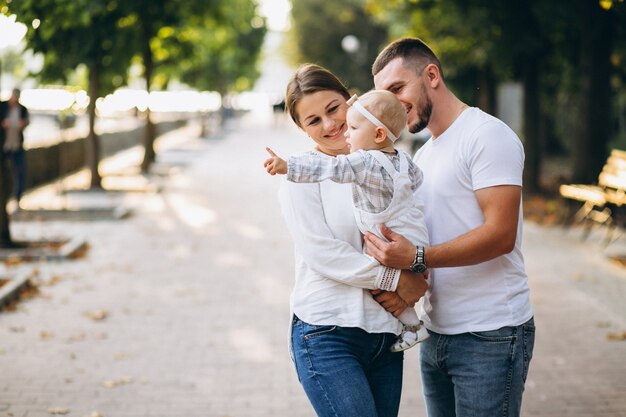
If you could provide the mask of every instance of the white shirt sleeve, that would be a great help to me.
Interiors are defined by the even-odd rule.
[[[298,184],[285,181],[281,185],[279,196],[284,219],[293,239],[296,250],[312,270],[324,277],[352,286],[367,289],[373,289],[378,288],[377,284],[389,280],[389,272],[394,275],[389,287],[397,285],[398,271],[381,266],[376,260],[364,254],[348,242],[335,238],[325,219],[319,184]]]
[[[513,131],[501,122],[490,121],[479,126],[473,134],[466,149],[472,181],[472,186],[474,190],[501,185],[522,185],[522,177],[524,162],[524,152],[522,144]]]

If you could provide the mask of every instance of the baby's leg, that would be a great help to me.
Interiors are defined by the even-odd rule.
[[[429,336],[427,329],[423,325],[423,324],[419,319],[415,309],[411,308],[407,308],[398,318],[403,324],[403,329],[401,334],[398,339],[390,349],[392,352],[396,352],[405,350],[428,338]]]
[[[416,312],[414,308],[407,308],[402,312],[398,318],[404,325],[412,326],[416,326],[420,325],[420,321]]]

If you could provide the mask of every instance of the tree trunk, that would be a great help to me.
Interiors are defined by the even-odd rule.
[[[100,86],[99,73],[99,69],[97,65],[94,65],[89,71],[89,95],[90,99],[88,107],[89,125],[89,132],[86,147],[87,155],[87,163],[91,173],[90,188],[93,189],[97,189],[102,188],[101,183],[101,177],[98,169],[100,158],[99,138],[95,132],[96,108],[96,101],[99,96]]]
[[[524,178],[524,190],[534,193],[541,190],[540,180],[541,176],[542,148],[542,143],[540,133],[541,114],[540,109],[539,74],[539,69],[540,63],[538,59],[527,59],[523,61],[522,74],[522,79],[524,87],[523,116],[523,130],[525,154]]]
[[[488,67],[478,70],[478,84],[479,86],[477,103],[479,108],[488,113],[494,115],[496,114],[496,109],[497,105],[496,100],[496,82],[495,77],[491,68]]]
[[[578,5],[580,14],[581,22],[586,22],[582,27],[586,28],[581,33],[580,56],[580,87],[579,124],[573,139],[573,182],[589,183],[595,182],[607,156],[608,151],[607,145],[610,138],[611,126],[611,93],[610,82],[611,68],[610,59],[613,43],[613,27],[614,19],[613,10],[603,10],[598,3],[587,0],[580,0]]]
[[[144,133],[144,158],[141,165],[142,172],[147,173],[151,165],[155,160],[156,155],[154,147],[155,136],[155,129],[151,119],[151,112],[149,106],[146,111],[146,121]],[[154,67],[153,57],[149,42],[150,37],[147,37],[145,42],[143,55],[144,69],[144,76],[146,84],[146,90],[149,95],[151,88],[151,83]]]
[[[229,97],[227,97],[227,84],[226,77],[221,74],[217,75],[219,81],[218,82],[217,92],[220,94],[221,100],[221,105],[219,111],[219,126],[224,127],[228,118],[232,115],[232,103]]]

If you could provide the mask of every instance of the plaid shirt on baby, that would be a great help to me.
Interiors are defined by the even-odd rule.
[[[360,150],[347,155],[340,155],[333,157],[315,152],[309,152],[299,156],[288,158],[288,169],[287,180],[298,183],[314,183],[329,179],[338,183],[352,183],[353,195],[353,203],[356,208],[371,213],[379,213],[386,209],[392,201],[394,188],[393,179],[380,163],[368,151]],[[409,175],[414,193],[422,181],[422,172],[408,157],[409,167]],[[392,162],[397,171],[399,167],[400,161],[397,153],[384,153]]]

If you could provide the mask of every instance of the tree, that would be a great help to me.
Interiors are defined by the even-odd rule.
[[[298,63],[310,62],[319,64],[329,69],[350,86],[363,92],[373,88],[371,73],[371,66],[378,52],[387,40],[388,33],[387,26],[375,21],[371,15],[366,13],[365,0],[348,0],[340,2],[330,2],[323,0],[292,0],[292,28],[289,35],[297,55],[291,58]]]
[[[133,40],[126,45],[137,55],[143,65],[146,91],[151,92],[156,76],[161,75],[160,86],[166,85],[173,68],[177,68],[180,61],[190,49],[181,35],[185,33],[184,28],[189,25],[199,24],[204,18],[215,14],[221,0],[135,0],[122,3],[126,16],[124,20],[124,26],[132,30]],[[145,154],[140,168],[146,173],[156,156],[154,148],[155,129],[151,119],[151,113],[149,107],[146,112],[146,123],[144,137]]]
[[[580,25],[584,24],[586,28],[581,35],[579,43],[579,77],[580,104],[578,113],[580,124],[574,136],[573,159],[573,181],[587,183],[595,181],[606,159],[608,151],[608,143],[610,138],[612,114],[611,109],[611,76],[612,71],[611,56],[613,49],[616,17],[615,9],[604,9],[598,3],[587,0],[580,0],[576,3]]]
[[[499,81],[513,78],[521,80],[524,90],[524,107],[525,116],[522,137],[525,141],[527,153],[525,175],[525,187],[534,190],[539,188],[540,165],[541,159],[539,130],[540,110],[539,84],[542,61],[547,52],[542,41],[535,9],[538,2],[534,0],[500,3],[486,2],[482,0],[453,0],[445,2],[426,1],[422,2],[400,3],[391,11],[381,8],[378,1],[371,1],[372,10],[390,21],[408,21],[404,26],[393,25],[398,36],[418,36],[433,47],[443,63],[446,81],[461,98],[491,114],[496,112],[496,89]],[[401,15],[408,15],[410,19],[400,19]]]
[[[425,41],[434,51],[443,63],[446,82],[460,98],[480,107],[487,112],[494,113],[496,108],[496,93],[497,81],[510,71],[509,67],[491,59],[496,47],[495,40],[500,37],[500,30],[483,7],[475,7],[473,3],[482,3],[474,0],[463,1],[459,0],[406,2],[399,0],[394,0],[389,3],[378,0],[367,0],[367,10],[379,20],[389,25],[391,38],[396,38],[408,36],[417,37]]]
[[[130,57],[128,49],[119,47],[128,41],[128,33],[119,24],[123,16],[117,0],[76,0],[69,2],[62,0],[21,0],[10,3],[10,10],[16,14],[19,21],[25,22],[29,29],[26,35],[27,47],[44,55],[44,65],[39,75],[42,81],[65,81],[77,67],[84,66],[88,73],[88,94],[90,98],[88,107],[89,123],[89,131],[86,155],[91,174],[90,187],[101,188],[101,179],[98,168],[100,158],[99,149],[99,139],[95,131],[96,111],[96,100],[123,84]]]
[[[529,0],[517,0],[506,2],[488,2],[484,0],[452,0],[444,2],[432,0],[413,2],[368,0],[368,8],[381,19],[391,25],[395,36],[417,35],[432,45],[444,63],[447,79],[461,91],[460,97],[472,101],[471,90],[480,92],[472,100],[489,113],[495,109],[494,91],[497,83],[508,79],[521,81],[524,89],[524,120],[521,135],[526,148],[525,184],[526,190],[537,191],[540,187],[542,158],[550,138],[552,144],[559,127],[570,113],[575,114],[574,145],[572,149],[574,179],[586,182],[595,180],[606,156],[607,144],[611,136],[611,79],[616,70],[615,44],[624,42],[624,36],[614,36],[618,15],[624,17],[624,1],[578,0],[575,7],[570,2]],[[578,98],[565,102],[569,108],[556,105],[564,93]],[[473,71],[480,77],[474,80],[466,75]],[[457,85],[469,82],[469,88]]]
[[[232,0],[227,4],[222,4],[217,16],[209,16],[196,25],[185,28],[185,37],[193,46],[193,50],[180,64],[180,80],[200,90],[216,91],[221,95],[223,100],[229,93],[233,93],[250,90],[260,75],[258,68],[258,62],[266,31],[265,20],[257,14],[257,2],[253,0]],[[221,110],[225,109],[224,102]]]

